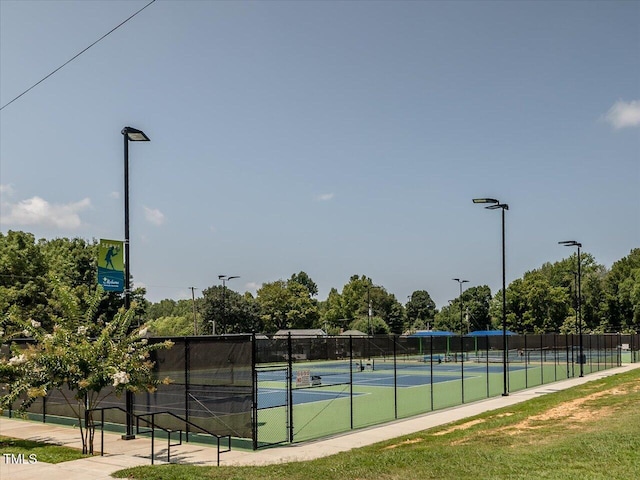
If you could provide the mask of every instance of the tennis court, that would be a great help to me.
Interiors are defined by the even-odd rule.
[[[259,420],[258,437],[261,445],[269,444],[270,426],[279,421],[286,425],[286,433],[281,429],[280,441],[302,441],[475,401],[499,395],[503,392],[505,358],[501,349],[503,339],[492,337],[407,338],[386,337],[291,339],[289,343],[270,344],[286,359],[291,354],[291,360],[281,365],[280,377],[273,377],[267,372],[258,376],[258,392],[265,388],[276,389],[283,403],[272,402],[264,409],[259,405],[258,415]],[[510,337],[506,360],[508,392],[578,376],[579,346],[574,336],[555,335],[515,336]],[[618,365],[620,352],[615,336],[585,337],[582,368],[587,373]],[[289,384],[293,394],[287,398]],[[263,400],[258,393],[258,404]]]

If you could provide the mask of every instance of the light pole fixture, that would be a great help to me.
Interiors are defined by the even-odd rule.
[[[124,302],[125,310],[129,311],[130,305],[130,250],[129,225],[129,142],[146,141],[150,141],[149,137],[143,132],[132,127],[126,126],[121,131],[124,141],[124,226],[125,230],[124,249],[125,256],[124,273]],[[125,398],[126,418],[126,434],[122,435],[122,439],[127,440],[134,439],[135,435],[133,432],[133,392],[126,390]]]
[[[484,208],[492,210],[501,209],[502,211],[502,326],[503,348],[503,396],[508,396],[508,375],[507,362],[508,348],[506,330],[506,266],[505,243],[505,211],[509,209],[508,204],[499,202],[499,200],[491,198],[477,198],[472,200],[474,204],[490,204]]]
[[[463,318],[463,299],[462,301],[463,286],[462,288],[463,283],[468,283],[469,281],[458,278],[454,278],[453,280],[458,282],[459,283],[460,291],[460,295],[459,299],[460,305],[460,317],[461,327],[460,325],[461,337],[463,334],[463,327],[464,323]]]
[[[578,292],[577,297],[577,317],[579,341],[579,356],[580,372],[579,376],[583,378],[584,374],[583,367],[584,363],[583,348],[582,327],[581,304],[581,260],[580,251],[582,244],[574,240],[567,241],[562,241],[557,243],[566,246],[573,247],[577,247],[577,261],[578,265],[577,274],[577,288]]]
[[[236,276],[218,275],[219,280],[221,280],[223,284],[222,301],[222,318],[223,326],[225,323],[225,304],[226,282],[233,279],[240,278],[240,276]],[[212,334],[215,335],[215,319],[212,323]]]

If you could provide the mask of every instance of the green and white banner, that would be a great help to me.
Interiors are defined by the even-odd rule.
[[[123,242],[118,240],[112,240],[100,239],[98,265],[98,284],[102,286],[105,291],[121,292],[124,291],[124,253]]]

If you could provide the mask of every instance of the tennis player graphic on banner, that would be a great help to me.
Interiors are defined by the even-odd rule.
[[[123,242],[118,240],[112,240],[100,239],[98,265],[98,284],[102,286],[105,291],[120,292],[124,292],[124,255]]]

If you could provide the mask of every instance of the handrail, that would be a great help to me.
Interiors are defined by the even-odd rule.
[[[115,406],[113,407],[107,407],[88,409],[85,410],[85,427],[89,429],[89,412],[96,411],[101,411],[101,420],[100,424],[101,432],[101,456],[105,455],[104,454],[104,411],[113,409],[122,411],[126,415],[130,414],[135,416],[135,414],[127,412],[126,410],[120,407]],[[91,444],[90,449],[88,453],[93,454],[93,444]],[[92,423],[95,428],[96,425],[95,420],[91,419]]]
[[[89,423],[89,412],[96,411],[100,411],[101,415],[101,420],[99,424],[101,431],[101,456],[104,456],[104,410],[119,410],[126,414],[131,416],[136,419],[136,433],[141,434],[151,433],[151,464],[154,465],[155,429],[157,428],[166,432],[168,443],[167,461],[170,462],[170,450],[171,446],[177,446],[182,444],[182,434],[183,430],[178,430],[180,439],[178,444],[171,444],[171,434],[174,430],[168,429],[156,424],[155,419],[156,415],[169,415],[188,425],[190,425],[216,438],[217,442],[217,465],[220,466],[220,453],[231,452],[231,435],[218,435],[192,422],[169,411],[149,412],[142,414],[137,414],[131,413],[120,407],[114,406],[89,409],[85,410],[85,424],[88,429]],[[141,420],[151,425],[151,430],[145,431],[140,431],[140,420]],[[221,439],[227,437],[227,448],[221,451]],[[151,416],[151,421],[146,419],[147,416]],[[93,445],[89,453],[93,454]],[[93,425],[96,426],[96,422],[92,420]]]
[[[231,450],[231,434],[223,435],[219,435],[212,432],[197,424],[169,411],[162,411],[158,412],[150,412],[143,414],[137,415],[138,418],[148,423],[150,422],[142,417],[151,416],[152,436],[152,449],[153,447],[154,435],[153,430],[155,423],[155,415],[168,415],[173,417],[184,423],[202,431],[203,432],[217,439],[217,464],[219,467],[220,461],[220,454],[232,451]],[[227,446],[225,450],[220,449],[222,438],[227,438]],[[168,430],[159,426],[157,427],[167,431],[170,436],[170,433]],[[180,445],[182,441],[182,437],[180,437]],[[152,462],[153,464],[153,457]]]

